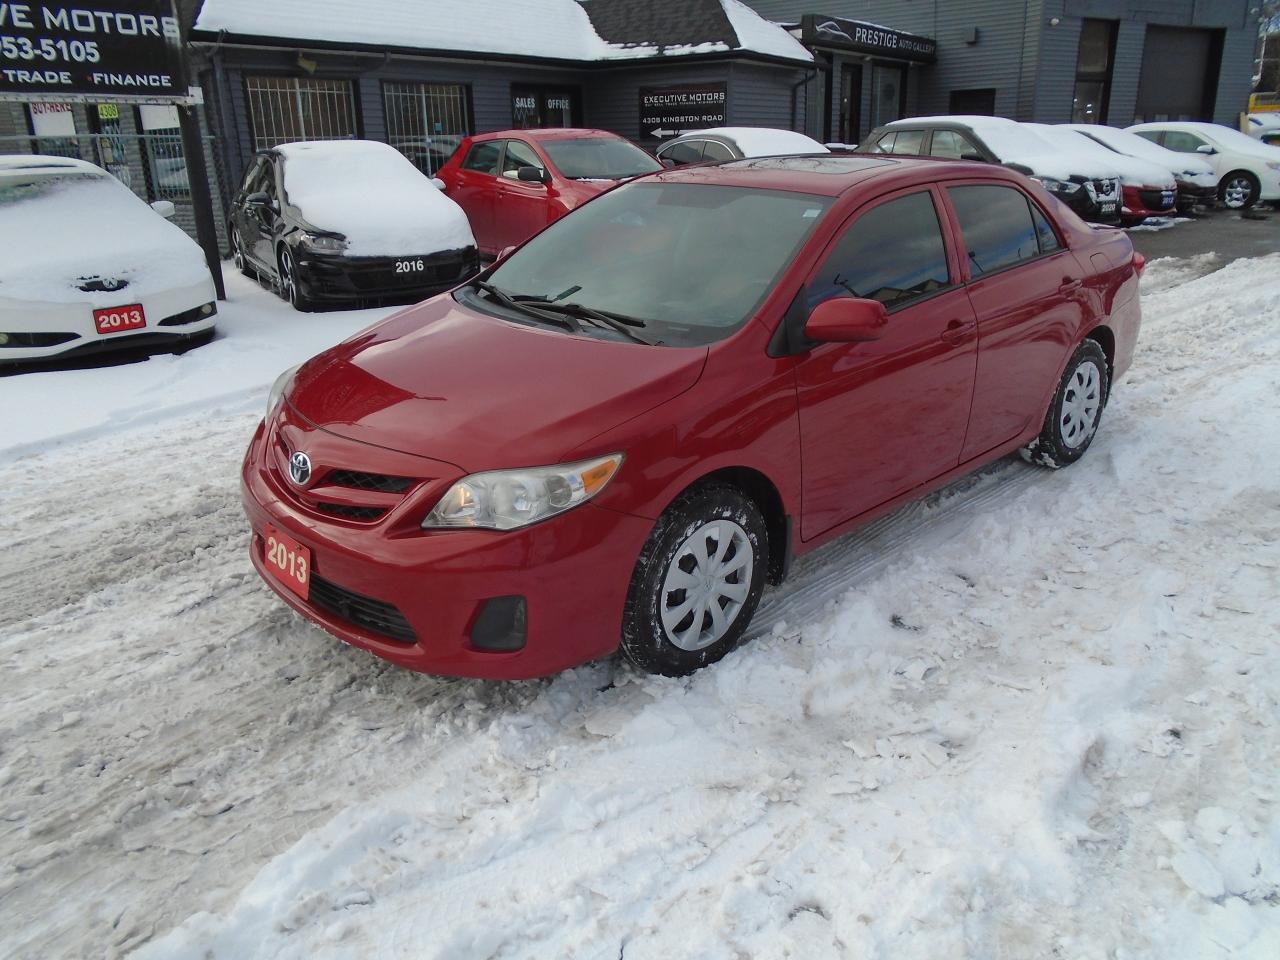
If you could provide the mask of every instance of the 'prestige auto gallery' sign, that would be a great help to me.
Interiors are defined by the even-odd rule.
[[[189,93],[183,66],[181,36],[172,0],[93,0],[78,4],[29,0],[0,0],[0,99],[27,99],[56,97],[62,100],[131,99],[140,101],[186,99]]]
[[[726,125],[727,88],[725,83],[711,83],[660,87],[640,87],[639,94],[640,135],[642,139],[664,139],[685,131],[704,129]]]
[[[801,41],[810,46],[825,46],[919,62],[933,62],[936,58],[936,41],[931,38],[914,35],[864,22],[822,15],[808,14],[801,18]]]

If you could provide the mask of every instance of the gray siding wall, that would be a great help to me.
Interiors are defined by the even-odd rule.
[[[971,0],[962,3],[940,0],[744,0],[759,13],[777,22],[796,22],[808,12],[865,20],[938,40],[938,63],[912,69],[908,101],[909,112],[921,114],[946,113],[952,90],[996,88],[996,113],[1016,119],[1061,123],[1070,119],[1081,21],[1086,16],[1120,21],[1108,116],[1110,124],[1122,126],[1133,122],[1147,24],[1182,26],[1225,30],[1225,39],[1213,120],[1234,126],[1247,104],[1256,40],[1256,24],[1247,13],[1257,0]],[[809,132],[821,130],[821,98],[810,96]],[[833,77],[833,100],[839,97],[839,76]],[[977,43],[966,42],[973,27],[979,31]],[[864,81],[864,102],[870,95]]]

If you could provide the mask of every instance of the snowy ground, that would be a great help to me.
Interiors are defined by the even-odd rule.
[[[330,639],[279,604],[250,570],[234,476],[257,413],[245,398],[304,352],[371,319],[330,315],[298,321],[237,286],[246,338],[262,323],[259,349],[216,343],[242,360],[220,394],[164,370],[215,361],[213,353],[70,378],[42,412],[58,436],[106,423],[115,431],[37,452],[33,425],[0,465],[0,665],[0,954],[9,957],[268,958],[910,958],[1174,960],[1280,957],[1280,439],[1274,410],[1280,389],[1280,255],[1222,266],[1213,256],[1149,265],[1141,354],[1117,390],[1089,456],[1058,474],[1008,460],[807,560],[760,611],[761,637],[690,680],[653,680],[611,660],[522,685],[438,680],[399,671]],[[162,399],[174,414],[138,428],[115,390]],[[0,380],[4,409],[38,387]]]

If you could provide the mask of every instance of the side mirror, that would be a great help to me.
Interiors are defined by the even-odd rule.
[[[848,297],[835,297],[824,301],[813,309],[804,327],[804,334],[808,339],[820,342],[864,342],[878,339],[888,322],[887,312],[883,304],[872,300]]]
[[[673,168],[678,165],[675,160],[668,156],[658,158],[663,167],[668,168]]]
[[[270,206],[270,197],[264,192],[258,192],[246,196],[244,200],[245,206],[252,209],[258,209]]]
[[[1207,155],[1212,155],[1217,153],[1215,148],[1208,144],[1202,144],[1196,148],[1196,152]]]
[[[173,219],[176,214],[176,209],[174,203],[168,200],[159,200],[151,203],[150,206],[157,214],[166,219]]]
[[[517,179],[526,182],[547,183],[550,179],[549,173],[545,169],[531,166],[520,166],[517,172]]]
[[[447,187],[446,183],[438,177],[431,177],[430,182],[435,188],[442,192],[446,192]]]
[[[974,152],[963,152],[960,156],[960,160],[979,162],[986,162],[984,157],[982,154]]]

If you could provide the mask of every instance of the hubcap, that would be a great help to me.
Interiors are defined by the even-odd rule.
[[[239,240],[233,233],[231,242],[233,255],[233,261],[237,269],[244,269],[244,259]]]
[[[1244,178],[1236,178],[1228,182],[1224,190],[1224,201],[1227,206],[1234,208],[1242,207],[1247,203],[1252,192],[1252,184]]]
[[[737,620],[750,592],[754,561],[753,549],[744,529],[733,521],[716,520],[698,527],[678,548],[665,574],[659,605],[661,620],[667,639],[678,648],[687,651],[701,650],[720,640]]]
[[[1085,361],[1074,369],[1063,397],[1061,413],[1061,433],[1064,443],[1071,448],[1079,447],[1092,433],[1100,405],[1101,373],[1094,361]]]

